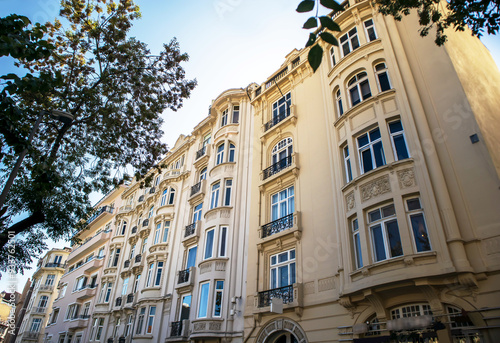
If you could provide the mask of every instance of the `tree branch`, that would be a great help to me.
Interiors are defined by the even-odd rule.
[[[0,233],[0,249],[4,249],[6,244],[10,241],[9,236],[11,237],[13,233],[15,237],[16,236],[34,225],[39,224],[45,221],[45,216],[43,212],[37,211],[32,214],[28,217],[12,225],[12,226]]]

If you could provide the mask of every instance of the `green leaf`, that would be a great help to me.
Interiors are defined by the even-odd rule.
[[[306,47],[308,47],[314,44],[316,40],[316,34],[312,33],[310,33],[309,38],[305,46]]]
[[[326,42],[333,45],[338,46],[338,42],[336,38],[331,34],[327,32],[322,32],[320,35],[321,39]]]
[[[336,11],[343,11],[344,9],[345,8],[336,2],[337,1],[331,0],[320,0],[320,4],[325,7]]]
[[[321,63],[323,54],[323,49],[318,45],[320,44],[315,44],[310,50],[308,54],[308,61],[310,65],[314,72],[318,69]]]
[[[303,28],[306,29],[310,29],[316,27],[317,27],[317,19],[314,17],[310,17],[304,24]]]
[[[336,31],[340,32],[341,30],[339,25],[332,20],[333,19],[327,16],[322,16],[320,17],[319,17],[321,25],[331,31]]]
[[[314,7],[315,3],[315,1],[313,0],[305,0],[300,3],[299,4],[296,10],[297,12],[302,13],[312,11]]]

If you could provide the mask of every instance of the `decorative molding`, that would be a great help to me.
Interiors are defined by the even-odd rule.
[[[364,185],[360,186],[361,197],[362,203],[368,200],[389,192],[391,191],[389,176],[385,175],[374,180]]]
[[[354,208],[355,206],[355,200],[354,191],[352,191],[345,196],[347,212],[348,212]]]
[[[403,170],[397,171],[397,175],[399,184],[399,187],[402,189],[408,188],[416,186],[416,182],[414,169],[412,168],[408,168]]]

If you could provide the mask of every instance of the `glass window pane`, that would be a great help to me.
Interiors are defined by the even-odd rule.
[[[273,268],[271,271],[271,289],[277,288],[276,272],[276,268]]]
[[[354,50],[358,48],[359,46],[359,41],[357,36],[356,36],[352,38],[351,37],[351,41],[352,49]]]
[[[373,245],[374,253],[375,257],[375,261],[381,261],[387,259],[384,246],[384,241],[383,236],[382,229],[380,225],[376,225],[371,228],[372,233]]]
[[[217,317],[221,315],[222,296],[222,292],[217,292],[214,301],[214,316],[216,316]]]
[[[373,141],[374,141],[380,138],[381,136],[379,128],[377,128],[369,132],[370,136],[370,140]]]
[[[411,215],[410,218],[414,236],[415,240],[416,247],[418,252],[426,251],[430,251],[431,249],[427,230],[424,218],[422,213],[416,213],[418,214]]]
[[[368,80],[367,80],[360,82],[360,86],[363,99],[364,100],[370,97],[371,97],[371,93],[369,85]]]
[[[383,72],[383,73],[378,74],[378,76],[380,87],[382,92],[391,89],[391,88],[388,77],[387,72]]]
[[[389,242],[389,245],[391,257],[394,257],[403,255],[403,253],[401,241],[399,233],[398,225],[396,220],[391,221],[386,223],[387,234]]]
[[[407,200],[407,206],[409,211],[420,209],[421,209],[421,206],[419,198],[415,198]]]
[[[381,215],[380,209],[378,209],[373,211],[372,211],[368,213],[370,223],[371,222],[373,222],[382,218]]]
[[[408,149],[407,151],[406,143],[402,134],[398,135],[393,136],[393,139],[397,155],[397,160],[401,160],[409,158]]]
[[[378,142],[373,145],[373,147],[376,165],[376,167],[379,167],[385,165],[385,158],[383,149],[382,142]]]
[[[207,316],[208,297],[209,293],[209,285],[210,284],[206,283],[201,286],[200,299],[200,301],[198,317],[203,318]]]
[[[362,147],[368,144],[369,142],[368,136],[369,135],[365,134],[359,137],[358,138],[358,143],[359,147]]]
[[[363,172],[367,172],[373,169],[374,169],[373,164],[371,153],[372,152],[368,149],[365,150],[361,152],[362,158],[362,166]]]
[[[286,252],[284,253],[282,253],[278,255],[278,263],[286,262],[288,259],[288,253]]]
[[[214,230],[211,230],[207,232],[206,241],[205,255],[204,257],[205,259],[210,258],[213,256],[213,248],[214,234]]]
[[[354,235],[354,239],[355,251],[356,262],[357,268],[361,268],[363,265],[361,251],[361,249],[360,238],[359,233]]]
[[[394,215],[395,215],[395,208],[393,204],[390,205],[383,208],[382,209],[383,216],[384,218],[387,217]]]
[[[290,257],[289,259],[291,260],[295,259],[295,250],[291,250],[289,251]]]
[[[281,266],[283,267],[279,267],[279,283],[278,287],[282,287],[290,285],[289,284],[289,279],[288,266]]]
[[[274,256],[272,256],[271,259],[271,265],[275,265],[277,263],[277,259],[276,255]]]
[[[349,90],[350,92],[352,106],[356,105],[356,104],[360,103],[361,100],[360,99],[359,91],[357,87],[357,85]]]
[[[403,131],[403,128],[400,120],[392,122],[389,123],[389,127],[390,133],[394,133],[398,132]]]
[[[296,276],[295,263],[291,263],[290,266],[290,285],[294,284],[296,281]]]

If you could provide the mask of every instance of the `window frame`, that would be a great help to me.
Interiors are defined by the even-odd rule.
[[[204,260],[209,259],[214,257],[215,236],[215,228],[212,228],[205,231],[205,240],[204,255]],[[209,242],[209,237],[211,237],[211,243],[209,247],[210,240]]]
[[[239,105],[233,105],[232,114],[232,118],[231,123],[236,124],[238,124],[239,123],[240,107]]]
[[[370,235],[372,247],[372,256],[374,263],[390,260],[404,255],[403,247],[397,217],[394,203],[390,203],[373,209],[367,212],[367,218],[368,228]],[[397,231],[398,237],[393,237],[400,241],[399,242],[400,255],[393,255],[390,234],[387,232],[391,229],[387,225],[395,222]],[[382,242],[382,246],[385,258],[377,258],[377,238],[375,237],[374,230],[377,226],[380,227]],[[373,220],[370,219],[371,214],[373,214],[379,210],[380,218]],[[388,210],[392,207],[393,214],[385,215],[383,210]]]
[[[374,65],[374,72],[376,76],[376,79],[379,93],[388,91],[392,89],[392,85],[390,79],[388,69],[386,63],[383,61],[381,61]],[[387,89],[383,89],[381,80],[381,76],[384,75],[384,73],[387,79],[388,87]],[[383,65],[383,67],[379,68],[378,67],[380,66]]]
[[[378,38],[373,18],[370,18],[370,19],[363,21],[363,26],[365,33],[367,42],[371,42],[377,40]],[[374,38],[371,38],[369,30],[372,29],[373,31]],[[371,22],[371,26],[367,26],[367,24],[370,20]]]
[[[214,283],[214,289],[213,306],[212,316],[215,318],[220,318],[222,317],[222,313],[224,297],[224,280],[215,280]],[[220,295],[220,303],[218,309],[217,308],[217,300]],[[219,288],[220,283],[221,283],[221,287]]]
[[[350,78],[347,84],[348,93],[351,107],[352,108],[365,101],[371,98],[372,94],[369,81],[368,74],[365,70],[363,70]],[[357,103],[353,99],[353,91],[355,90],[358,96]],[[367,85],[369,92],[365,94],[363,92],[363,85]]]
[[[269,281],[270,289],[275,289],[290,286],[297,282],[297,262],[296,249],[295,247],[288,250],[276,253],[269,256]],[[279,274],[280,268],[285,267],[286,265],[287,271],[287,285],[280,285],[280,279]],[[280,256],[286,253],[288,258],[284,261],[279,261]],[[275,258],[276,262],[274,264],[272,259]],[[275,270],[275,273],[272,272]],[[292,256],[293,251],[293,258]]]
[[[231,201],[232,183],[233,179],[225,179],[224,182],[223,202],[223,206],[231,206]]]
[[[387,122],[388,130],[390,136],[392,148],[394,156],[395,161],[398,161],[410,158],[411,156],[408,147],[403,125],[401,121],[401,119],[396,119]],[[404,153],[406,153],[406,157],[404,157],[400,158],[398,149],[395,141],[396,137],[398,137],[401,136],[403,140],[401,141],[404,143],[404,147],[405,149]],[[392,133],[391,124],[397,123],[398,122],[399,122],[401,126],[401,130],[393,132]]]
[[[346,145],[342,148],[342,152],[344,160],[345,175],[346,179],[346,183],[353,181],[352,164],[348,145]]]
[[[342,58],[346,56],[354,51],[360,47],[359,36],[357,31],[357,27],[353,27],[353,28],[347,31],[344,35],[340,36],[339,41],[341,49],[340,48]],[[349,50],[348,52],[345,52],[344,46],[346,42]],[[353,42],[356,41],[357,46],[354,47],[354,46]],[[345,41],[342,40],[345,38]]]
[[[282,218],[295,212],[295,189],[293,184],[287,187],[278,191],[278,192],[271,194],[270,198],[271,210],[271,222]],[[282,203],[286,203],[286,214],[280,214],[282,209]],[[281,193],[286,191],[286,197],[283,199],[281,199]],[[275,218],[273,209],[276,205],[277,211],[276,210],[277,216]],[[277,196],[277,200],[276,203],[273,199],[274,196]],[[292,207],[290,204],[290,199],[292,199]],[[290,196],[290,190],[294,193]],[[290,211],[291,206],[292,208]]]
[[[222,111],[221,116],[221,123],[220,127],[224,127],[224,126],[228,125],[228,121],[229,107]]]
[[[360,175],[370,171],[378,168],[382,166],[386,165],[387,161],[386,161],[382,138],[379,126],[364,132],[356,137],[356,141],[358,150],[358,156],[360,163]],[[363,152],[370,149],[370,153],[372,165],[373,168],[369,170],[365,170],[366,168],[363,158]],[[378,166],[377,159],[375,153],[374,146],[378,144],[380,143],[382,155],[381,156],[382,160],[382,164]],[[366,136],[368,140],[368,143],[360,146],[360,137]],[[373,140],[372,139],[371,134],[377,130],[379,131],[379,137]]]
[[[211,185],[211,192],[210,205],[210,209],[215,209],[213,208],[219,207],[219,203],[220,185],[220,181],[217,181]]]
[[[429,234],[428,226],[425,217],[424,209],[423,209],[420,197],[418,195],[413,197],[409,197],[404,199],[405,205],[406,214],[407,214],[408,225],[410,229],[414,248],[416,253],[424,253],[432,251],[432,246]],[[428,248],[427,250],[419,250],[419,247],[417,243],[417,234],[416,229],[413,224],[412,216],[421,216],[423,223],[426,236],[427,240]],[[411,209],[410,210],[408,202],[412,200],[418,200],[419,204],[419,208]]]
[[[197,318],[207,318],[208,316],[209,310],[209,302],[210,286],[210,282],[208,281],[206,282],[200,283],[199,289],[200,291],[199,300],[198,305]],[[208,288],[203,288],[206,286]]]
[[[156,313],[156,306],[150,306],[149,308],[148,315],[146,323],[146,330],[145,334],[151,334],[153,333],[154,321]]]
[[[219,228],[219,232],[218,251],[218,257],[227,257],[227,238],[228,226],[220,226]]]
[[[224,157],[225,143],[222,143],[217,146],[216,161],[216,165],[218,165],[224,163]]]

